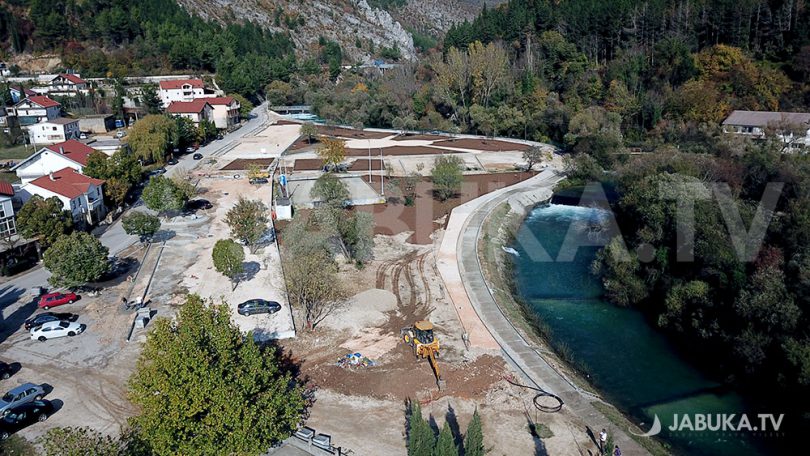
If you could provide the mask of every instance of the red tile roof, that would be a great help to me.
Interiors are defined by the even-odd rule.
[[[27,88],[23,88],[19,86],[10,86],[10,89],[16,90],[17,92],[24,93],[25,96],[36,96],[38,92],[34,92],[33,90]]]
[[[14,194],[14,190],[13,186],[9,183],[4,181],[0,181],[0,195],[9,196],[13,196]]]
[[[46,96],[39,95],[37,96],[28,96],[27,99],[32,102],[37,104],[45,108],[60,106],[62,105]]]
[[[69,74],[61,73],[57,76],[60,76],[75,84],[86,84],[86,81],[77,76],[73,74]]]
[[[29,185],[33,185],[71,199],[71,200],[87,192],[91,184],[98,186],[104,184],[103,180],[96,179],[83,175],[71,168],[64,168],[50,175],[42,176],[30,182]],[[53,176],[53,181],[50,177]]]
[[[176,89],[180,89],[187,84],[194,88],[204,88],[204,82],[200,79],[179,79],[177,80],[172,80],[160,81],[159,84],[160,88],[165,90]]]
[[[64,142],[51,145],[44,147],[59,155],[60,153],[67,158],[86,167],[89,156],[94,152],[94,149],[74,139],[72,139]]]
[[[208,104],[208,99],[196,99],[189,102],[185,102],[175,101],[171,102],[167,109],[167,112],[172,113],[199,113],[203,110],[205,105]]]
[[[210,105],[214,106],[215,105],[229,105],[234,102],[234,98],[229,96],[225,96],[227,97],[217,97],[205,98],[205,102],[206,100]]]

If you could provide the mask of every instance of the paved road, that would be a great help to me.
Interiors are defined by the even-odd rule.
[[[37,286],[48,286],[47,279],[51,276],[48,271],[41,267],[30,272],[14,278],[0,285],[0,310],[5,314],[11,309],[3,309],[14,303],[22,296],[27,295],[30,289]],[[239,129],[227,135],[221,140],[213,142],[199,149],[199,153],[206,157],[232,145],[238,140],[247,135],[251,134],[264,127],[267,122],[268,114],[265,103],[254,108],[250,119]],[[101,242],[109,249],[111,255],[117,254],[138,241],[136,236],[127,235],[122,228],[121,217],[107,229],[100,237]],[[167,175],[172,176],[190,171],[200,164],[202,160],[193,160],[192,154],[186,154],[175,165],[167,167]],[[134,207],[142,206],[137,202]]]

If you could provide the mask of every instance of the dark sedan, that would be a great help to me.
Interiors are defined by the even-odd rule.
[[[43,422],[52,414],[54,409],[52,403],[46,400],[36,400],[15,408],[0,420],[0,440],[6,440],[14,433],[36,422]]]
[[[259,299],[251,299],[238,305],[237,310],[240,315],[247,316],[255,314],[266,313],[270,314],[278,312],[281,308],[281,306],[278,302]]]
[[[12,367],[8,364],[4,362],[0,362],[0,379],[4,380],[10,378],[10,377],[13,373],[13,371]]]
[[[43,312],[25,321],[24,326],[25,330],[29,330],[32,328],[38,327],[47,322],[56,321],[75,321],[79,317],[75,314],[69,313],[65,313]]]

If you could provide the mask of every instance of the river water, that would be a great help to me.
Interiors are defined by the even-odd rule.
[[[681,355],[671,343],[649,323],[639,311],[613,305],[603,300],[601,284],[589,271],[599,246],[560,249],[564,245],[599,243],[612,234],[595,230],[607,213],[600,209],[552,204],[536,208],[529,214],[520,229],[513,246],[521,255],[514,258],[518,293],[550,330],[549,339],[556,349],[567,352],[605,399],[618,407],[645,431],[650,428],[657,414],[663,428],[659,437],[677,454],[702,455],[736,455],[763,454],[759,441],[755,447],[746,433],[711,431],[671,431],[667,429],[675,419],[675,415],[691,414],[746,413],[759,422],[755,411],[750,409],[739,395],[697,368]],[[561,253],[575,254],[572,261],[550,261],[538,252],[543,249],[551,259],[557,260]],[[563,244],[567,236],[571,242]]]

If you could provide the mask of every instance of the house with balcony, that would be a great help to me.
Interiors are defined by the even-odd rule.
[[[17,116],[19,125],[23,127],[41,122],[53,120],[59,117],[61,112],[61,104],[53,100],[46,96],[38,95],[26,97],[18,102],[12,107],[7,107],[7,114]]]
[[[757,111],[750,111],[734,110],[722,123],[724,133],[741,135],[757,139],[763,139],[770,135],[774,135],[784,143],[786,152],[810,149],[810,113]]]
[[[206,91],[202,79],[178,79],[176,80],[165,80],[159,82],[159,94],[164,108],[166,108],[173,102],[189,102],[199,98],[215,97],[214,91]]]
[[[86,224],[91,226],[99,223],[106,215],[106,208],[103,202],[103,180],[91,178],[82,174],[69,166],[58,171],[39,177],[21,187],[20,192],[22,198],[26,201],[34,195],[38,195],[45,199],[56,197],[63,203],[64,209],[71,212],[74,222],[80,225]]]
[[[214,123],[218,129],[224,129],[229,130],[239,124],[240,112],[239,112],[241,105],[232,97],[213,97],[211,98],[206,98],[205,101],[212,106],[213,111],[212,114]]]
[[[89,84],[84,80],[75,74],[60,73],[51,79],[48,89],[48,93],[52,95],[62,95],[73,96],[79,93],[88,93]]]
[[[89,157],[95,150],[91,147],[74,139],[43,147],[11,169],[20,179],[23,185],[41,177],[68,167],[81,173],[88,162]]]
[[[7,182],[0,181],[0,238],[6,238],[17,234],[16,226],[15,213],[13,205],[13,200],[15,193],[13,186]]]
[[[28,132],[29,141],[35,145],[53,144],[67,141],[71,139],[78,139],[81,133],[78,119],[71,119],[62,117],[58,117],[54,119],[44,121],[24,127]]]
[[[207,99],[198,99],[188,102],[178,101],[174,101],[167,107],[167,112],[174,117],[181,117],[190,119],[197,127],[203,121],[213,122],[213,107],[208,103]]]

